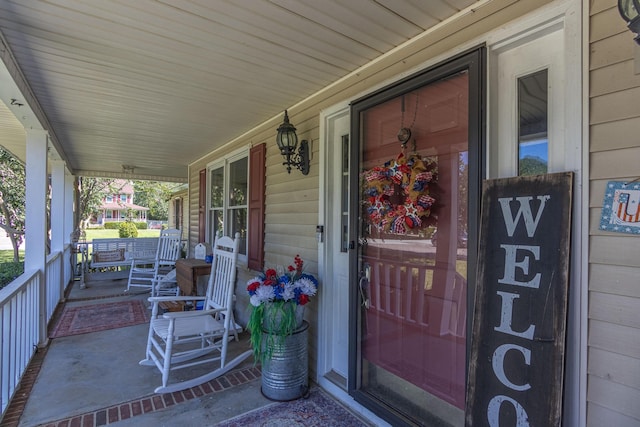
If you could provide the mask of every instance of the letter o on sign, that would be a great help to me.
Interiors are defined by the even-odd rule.
[[[515,426],[518,427],[529,427],[528,416],[524,408],[515,400],[507,396],[502,395],[494,396],[489,403],[487,413],[490,427],[500,427],[499,418],[500,412],[500,408],[503,402],[508,401],[513,405],[516,411],[517,420]]]

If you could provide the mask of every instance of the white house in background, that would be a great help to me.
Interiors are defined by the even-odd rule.
[[[130,212],[133,220],[139,222],[146,221],[148,208],[134,204],[134,189],[131,181],[123,180],[115,180],[114,185],[115,191],[111,194],[106,195],[102,200],[102,204],[99,209],[99,213],[95,219],[94,224],[103,225],[107,222],[119,222],[127,220]]]

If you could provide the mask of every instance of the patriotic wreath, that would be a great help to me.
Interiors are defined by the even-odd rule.
[[[437,170],[436,163],[414,154],[407,157],[401,153],[397,158],[387,162],[382,166],[378,166],[363,172],[363,190],[366,212],[372,225],[379,231],[400,234],[406,234],[408,230],[421,228],[425,223],[425,219],[430,216],[432,207],[436,201],[430,194],[429,183],[434,182],[436,178]]]

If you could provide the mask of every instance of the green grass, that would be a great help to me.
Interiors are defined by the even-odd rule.
[[[13,260],[13,250],[0,250],[0,289],[13,281],[14,279],[22,274],[24,270],[24,251],[20,249],[19,254],[20,262],[14,263]]]
[[[13,262],[13,251],[14,250],[11,249],[7,250],[0,250],[0,264],[9,262]],[[20,261],[24,261],[24,250],[19,250],[19,259]]]
[[[119,238],[118,229],[109,230],[111,229],[86,229],[86,237],[87,241],[92,241],[93,239],[110,238]],[[138,237],[159,237],[160,233],[160,229],[149,229],[145,230],[138,230]]]

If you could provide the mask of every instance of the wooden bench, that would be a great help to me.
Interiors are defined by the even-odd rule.
[[[92,258],[89,266],[93,270],[91,279],[95,280],[100,278],[109,279],[125,277],[129,274],[123,267],[129,268],[133,259],[149,259],[151,263],[155,258],[157,250],[158,238],[110,238],[106,239],[94,239],[92,243]],[[96,271],[106,268],[113,271],[102,271]]]

